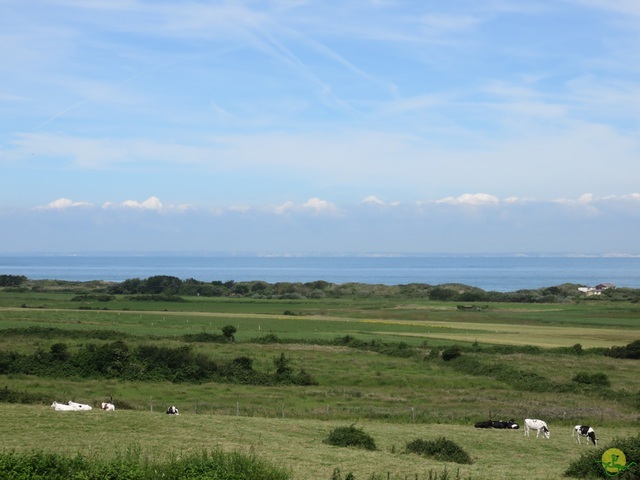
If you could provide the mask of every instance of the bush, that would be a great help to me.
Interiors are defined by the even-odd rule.
[[[604,478],[613,477],[621,479],[636,479],[640,478],[640,435],[637,436],[624,439],[614,439],[609,446],[595,449],[591,449],[587,452],[582,454],[580,458],[571,463],[563,475],[576,478]],[[625,454],[626,460],[626,466],[632,466],[627,470],[618,474],[608,474],[603,467],[602,462],[602,457],[605,451],[610,448],[616,448],[620,450]],[[635,462],[635,465],[630,465]]]
[[[640,359],[640,340],[637,340],[625,346],[616,346],[612,347],[604,353],[607,356],[615,358]]]
[[[355,447],[373,451],[377,449],[374,439],[368,434],[352,425],[348,427],[338,427],[331,431],[328,438],[323,442],[331,445],[345,447]]]
[[[454,442],[443,437],[439,437],[438,439],[429,441],[420,439],[413,440],[406,445],[405,450],[408,453],[415,453],[419,455],[430,457],[442,461],[453,462],[461,464],[472,464],[473,462],[468,453],[464,451],[461,447]]]
[[[453,347],[446,348],[442,353],[442,358],[444,361],[448,361],[452,360],[461,356],[462,352],[461,353],[461,348],[458,346],[451,346]]]
[[[601,386],[606,387],[610,387],[611,383],[608,377],[605,373],[596,373],[590,374],[586,372],[578,372],[572,379],[572,381],[577,383],[591,385]]]

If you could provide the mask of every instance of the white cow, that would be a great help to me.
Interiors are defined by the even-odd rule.
[[[107,411],[115,411],[115,407],[113,404],[105,402],[102,402],[101,405],[101,409]]]
[[[169,407],[166,413],[172,415],[179,415],[179,411],[178,410],[175,406],[170,406],[172,407]]]
[[[81,411],[88,411],[93,410],[91,406],[87,404],[77,403],[72,401],[68,401],[68,405],[72,407],[74,410]]]
[[[597,440],[595,432],[593,428],[587,425],[576,425],[574,428],[574,436],[578,444],[582,443],[581,442],[580,437],[583,436],[587,438],[587,445],[590,439],[594,446],[597,446]]]
[[[524,435],[529,436],[531,430],[536,430],[537,432],[536,438],[538,438],[541,430],[548,440],[550,437],[550,432],[547,425],[544,421],[537,419],[525,419]]]
[[[57,403],[59,402],[54,401],[51,406],[55,411],[77,411],[74,407],[67,404]]]

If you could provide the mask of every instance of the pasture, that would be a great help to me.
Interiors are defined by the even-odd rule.
[[[344,477],[349,471],[358,479],[368,479],[374,474],[395,479],[414,478],[427,479],[429,470],[441,473],[446,463],[401,452],[406,443],[416,438],[433,439],[443,436],[456,442],[470,454],[475,462],[471,465],[446,464],[450,475],[460,471],[460,478],[482,480],[513,480],[526,471],[526,477],[533,480],[559,479],[569,463],[590,447],[576,444],[572,436],[572,427],[550,424],[551,440],[524,437],[522,430],[477,430],[470,425],[402,424],[374,421],[361,421],[356,424],[375,438],[379,450],[374,452],[326,445],[322,442],[333,427],[344,426],[345,422],[298,419],[189,414],[172,416],[159,412],[144,412],[127,410],[79,412],[55,412],[47,406],[12,405],[2,405],[3,434],[0,438],[0,448],[28,451],[34,448],[73,455],[77,452],[106,457],[128,448],[139,448],[149,460],[160,460],[170,454],[182,455],[207,449],[221,448],[225,450],[252,453],[274,465],[287,466],[295,480],[330,479],[335,468],[339,468]],[[597,435],[606,442],[616,436],[636,433],[638,429],[600,427]]]
[[[597,353],[598,349],[624,345],[640,338],[640,306],[626,302],[593,302],[557,304],[483,304],[481,310],[460,310],[455,303],[399,298],[365,298],[301,300],[264,300],[188,297],[185,302],[133,302],[121,296],[110,302],[72,302],[73,293],[35,292],[0,292],[0,350],[30,354],[64,341],[71,353],[109,341],[91,337],[98,332],[119,332],[129,345],[159,345],[170,348],[188,345],[194,351],[215,359],[252,358],[255,370],[272,371],[275,358],[284,352],[294,369],[304,369],[316,382],[305,386],[280,385],[256,386],[231,383],[146,382],[124,381],[114,378],[49,378],[22,374],[0,375],[0,388],[40,395],[49,403],[2,404],[0,449],[53,449],[71,454],[83,450],[106,456],[115,449],[135,446],[151,457],[216,448],[253,452],[279,466],[287,466],[295,479],[330,479],[335,467],[362,480],[375,474],[385,478],[427,478],[430,468],[441,473],[445,464],[402,452],[406,443],[418,438],[433,439],[443,436],[461,445],[474,459],[474,465],[446,464],[448,472],[464,479],[512,479],[525,470],[529,479],[556,479],[590,445],[576,445],[571,430],[577,423],[594,425],[601,445],[638,431],[640,388],[637,360],[614,359]],[[462,346],[464,356],[488,366],[503,365],[515,376],[534,375],[562,388],[536,391],[497,376],[473,374],[430,353],[452,345]],[[374,436],[380,450],[373,452],[327,446],[322,441],[333,427],[355,424]],[[512,431],[474,429],[473,423],[490,418],[523,422],[525,417],[542,418],[550,425],[551,439],[524,438],[523,429]],[[397,356],[331,342],[340,337],[408,345],[413,355]],[[78,401],[97,405],[112,398],[125,407],[112,412],[54,412],[50,402]],[[611,383],[607,390],[590,396],[572,380],[579,372],[604,373]],[[185,334],[219,333],[226,324],[236,327],[235,343],[185,342]],[[483,350],[492,346],[531,346],[532,350]],[[55,328],[47,334],[29,335],[27,327]],[[163,414],[168,405],[177,404],[181,414],[176,417]],[[280,341],[267,343],[255,341],[270,334]],[[577,343],[583,348],[577,355],[571,351]]]

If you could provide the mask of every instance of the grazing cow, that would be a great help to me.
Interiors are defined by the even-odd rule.
[[[68,405],[71,406],[74,410],[81,411],[89,411],[93,409],[90,405],[86,404],[77,403],[69,400]]]
[[[54,401],[51,406],[55,411],[76,411],[75,407],[65,404],[59,403],[55,401]]]
[[[101,405],[101,409],[107,411],[115,411],[115,407],[113,404],[105,402],[102,402]]]
[[[537,432],[536,438],[537,438],[542,431],[548,440],[550,437],[550,432],[547,425],[544,421],[537,419],[525,419],[524,435],[529,436],[531,430],[536,430]]]
[[[170,406],[172,407],[169,407],[166,413],[172,415],[178,415],[179,413],[178,409],[174,406]]]
[[[593,428],[587,425],[576,425],[574,428],[574,435],[577,442],[579,444],[581,443],[580,438],[581,436],[587,438],[587,445],[590,439],[594,446],[597,446],[597,439],[595,435],[595,432]]]

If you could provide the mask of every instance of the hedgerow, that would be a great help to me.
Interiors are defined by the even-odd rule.
[[[0,351],[0,375],[24,374],[56,378],[105,378],[132,381],[160,381],[200,383],[212,381],[258,385],[290,384],[295,385],[312,385],[316,382],[302,369],[297,373],[291,368],[283,370],[276,365],[273,373],[260,372],[253,369],[251,360],[244,357],[227,361],[216,361],[203,354],[194,353],[190,345],[172,348],[146,344],[131,347],[125,342],[120,340],[100,345],[86,344],[77,352],[71,353],[65,343],[54,343],[47,352],[41,348],[31,355],[12,352]],[[282,353],[280,361],[289,362]]]
[[[28,453],[0,452],[0,478],[15,480],[103,480],[107,479],[130,480],[151,480],[161,478],[172,480],[197,480],[206,479],[226,480],[249,479],[274,480],[288,480],[291,476],[286,470],[271,465],[255,457],[234,452],[226,453],[220,451],[193,453],[181,457],[171,454],[164,456],[169,460],[162,462],[154,462],[141,455],[139,449],[118,454],[111,461],[88,457],[79,453],[71,458],[60,454],[37,451]]]

